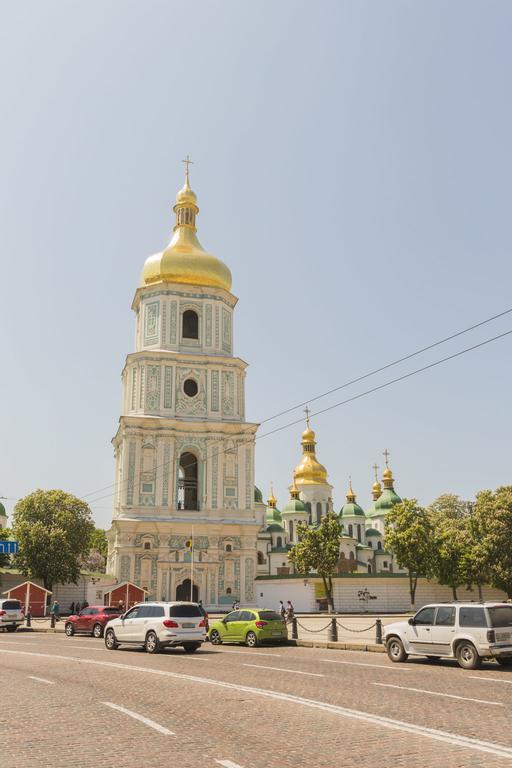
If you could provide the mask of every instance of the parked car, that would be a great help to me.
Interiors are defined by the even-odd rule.
[[[229,613],[222,619],[212,622],[209,632],[209,638],[212,644],[216,645],[227,642],[244,643],[250,647],[255,647],[264,642],[287,642],[288,636],[286,625],[282,617],[274,611],[269,609],[251,609],[236,610]]]
[[[473,602],[455,602],[428,605],[419,610],[410,620],[387,625],[384,630],[384,639],[389,658],[394,662],[405,662],[409,655],[424,655],[433,660],[444,658],[456,658],[461,668],[474,669],[480,666],[483,659],[495,659],[501,666],[512,666],[512,604],[492,602],[479,603]]]
[[[65,627],[65,634],[70,637],[77,633],[84,633],[99,638],[103,636],[105,625],[115,616],[119,616],[122,612],[119,608],[114,606],[111,607],[100,605],[89,606],[81,611],[76,615],[72,615],[66,618]]]
[[[206,639],[206,622],[202,610],[195,602],[149,602],[136,605],[119,617],[109,621],[105,629],[105,644],[107,649],[116,650],[120,645],[127,644],[143,646],[148,653],[156,653],[166,647],[182,646],[187,653],[195,652]]]
[[[5,629],[6,631],[13,632],[24,623],[24,610],[19,600],[15,599],[0,599],[0,627]]]

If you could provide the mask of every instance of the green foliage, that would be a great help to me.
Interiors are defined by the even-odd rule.
[[[4,541],[13,540],[12,530],[8,528],[0,528],[0,540]],[[0,553],[0,567],[7,568],[11,565],[11,555],[3,553]]]
[[[512,486],[504,486],[497,489],[494,493],[488,490],[478,493],[474,513],[474,524],[481,536],[480,543],[478,550],[483,564],[489,576],[490,582],[493,586],[506,592],[509,598],[512,598]]]
[[[330,609],[333,610],[332,577],[335,573],[339,559],[341,533],[341,529],[338,517],[332,512],[330,512],[321,519],[320,525],[316,528],[311,528],[304,524],[298,524],[298,543],[289,551],[289,559],[293,564],[296,572],[306,574],[313,572],[322,578]]]
[[[453,598],[457,600],[457,588],[465,584],[469,585],[473,579],[471,555],[473,544],[473,534],[471,525],[472,503],[461,500],[458,496],[451,494],[445,494],[436,499],[427,509],[433,529],[435,557],[434,562],[434,571],[439,583],[452,587]]]
[[[45,588],[51,589],[54,583],[77,582],[80,574],[80,559],[88,553],[91,533],[94,528],[89,507],[85,502],[60,490],[43,491],[38,490],[19,501],[15,507],[13,517],[13,535],[19,542],[20,553],[14,557],[14,564],[28,578],[38,577],[43,580]]]
[[[108,552],[108,541],[106,535],[105,530],[100,528],[94,528],[91,534],[89,541],[89,548],[98,552],[106,559]]]
[[[385,549],[391,552],[395,557],[399,567],[408,571],[411,603],[414,607],[418,576],[432,576],[434,564],[433,532],[430,518],[426,510],[419,505],[416,499],[405,499],[391,508],[386,517],[385,528]]]

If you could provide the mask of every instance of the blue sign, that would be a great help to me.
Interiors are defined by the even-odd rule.
[[[0,554],[17,554],[19,551],[19,545],[17,541],[6,541],[0,540]]]

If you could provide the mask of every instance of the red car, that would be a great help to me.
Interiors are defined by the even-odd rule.
[[[65,629],[65,634],[70,637],[77,633],[86,633],[100,639],[103,636],[105,624],[113,618],[120,615],[123,611],[117,607],[111,607],[100,605],[86,607],[77,615],[72,615],[66,618]]]

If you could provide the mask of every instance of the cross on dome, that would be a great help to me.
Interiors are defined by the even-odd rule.
[[[378,482],[378,472],[379,466],[375,463],[372,467],[374,471],[375,477],[375,481]]]
[[[190,160],[188,153],[186,157],[184,160],[181,161],[186,165],[186,177],[188,181],[189,175],[189,165],[194,163],[193,162],[191,159]]]
[[[306,415],[306,419],[307,427],[310,428],[310,422],[309,417],[311,412],[307,404],[306,407],[304,410],[304,411]]]
[[[385,449],[383,453],[385,460],[386,468],[389,469],[389,465],[388,460],[389,460],[390,452],[387,450],[389,449]]]

